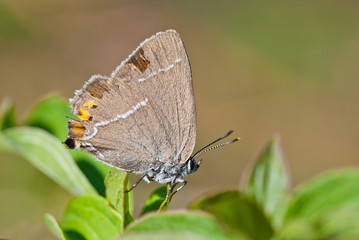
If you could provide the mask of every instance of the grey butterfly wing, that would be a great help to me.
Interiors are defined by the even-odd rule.
[[[98,159],[112,166],[133,172],[142,173],[160,164],[167,163],[177,164],[186,161],[192,152],[195,144],[196,132],[196,115],[190,67],[186,51],[178,33],[172,30],[157,34],[146,40],[113,72],[109,78],[101,76],[94,76],[85,84],[84,88],[76,93],[74,98],[70,101],[73,113],[79,117],[82,121],[70,120],[69,125],[69,136],[66,144],[71,147],[79,147],[96,155]]]

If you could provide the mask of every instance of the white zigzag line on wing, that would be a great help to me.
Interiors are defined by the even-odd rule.
[[[140,78],[139,77],[138,82],[142,82],[147,80],[147,79],[155,76],[159,73],[162,72],[166,72],[173,68],[174,66],[174,64],[170,64],[168,67],[161,69],[160,69],[156,72],[151,73],[147,78]],[[182,59],[181,58],[177,58],[174,62],[174,63],[178,63],[182,61]]]
[[[101,158],[104,158],[103,154],[96,149],[91,143],[86,142],[82,142],[81,145],[87,147],[88,147],[93,151],[97,153]]]
[[[149,99],[145,98],[146,99],[136,104],[133,108],[126,112],[122,114],[119,114],[114,118],[110,120],[96,123],[93,128],[93,133],[89,136],[83,139],[81,139],[85,141],[88,140],[92,138],[97,134],[98,130],[97,126],[98,127],[105,126],[111,123],[112,122],[118,121],[120,119],[124,119],[131,115],[141,107],[146,106],[148,102],[148,100]]]

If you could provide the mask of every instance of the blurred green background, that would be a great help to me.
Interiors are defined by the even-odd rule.
[[[105,1],[83,0],[76,1],[4,0],[0,2],[0,98],[9,97],[16,103],[18,118],[24,117],[33,104],[50,93],[57,93],[66,98],[72,97],[74,90],[79,89],[92,74],[108,75],[142,41],[156,32],[174,28],[182,35],[191,62],[198,116],[197,149],[231,129],[242,138],[240,142],[206,154],[201,168],[195,175],[186,177],[189,183],[173,200],[171,208],[183,208],[196,197],[213,189],[237,187],[241,173],[248,162],[255,157],[261,147],[274,132],[280,132],[294,185],[300,184],[320,172],[345,166],[358,166],[359,160],[359,66],[359,1],[218,1],[212,0],[184,1]],[[59,220],[66,204],[72,197],[24,160],[15,155],[1,153],[0,158],[0,236],[16,239],[53,239],[42,223],[42,213],[51,211]],[[159,184],[153,183],[149,185],[142,183],[134,191],[137,213],[149,194]],[[139,176],[132,176],[133,181]]]

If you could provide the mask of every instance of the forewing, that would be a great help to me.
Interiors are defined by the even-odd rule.
[[[145,40],[108,78],[101,76],[95,76],[86,83],[83,89],[77,92],[74,98],[70,101],[73,113],[80,118],[81,122],[70,120],[69,125],[69,132],[68,145],[72,144],[96,155],[98,159],[108,164],[128,171],[143,172],[165,162],[172,162],[176,164],[186,161],[192,152],[194,147],[196,135],[196,115],[190,67],[184,46],[178,34],[172,29]]]

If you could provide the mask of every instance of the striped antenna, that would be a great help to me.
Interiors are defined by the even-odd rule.
[[[234,132],[232,131],[234,130],[230,130],[230,131],[226,133],[226,134],[212,142],[199,150],[191,157],[193,159],[199,155],[200,155],[211,150],[233,143],[241,139],[238,137],[232,140],[215,146],[208,148],[210,146],[223,139],[227,137]]]

